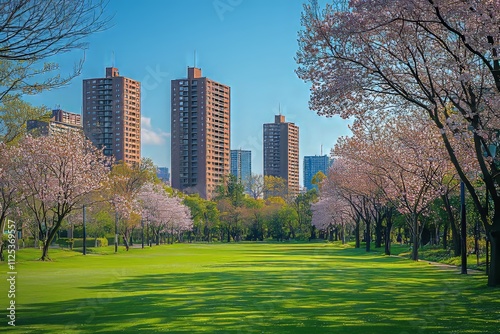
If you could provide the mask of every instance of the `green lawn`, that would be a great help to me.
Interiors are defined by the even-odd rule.
[[[500,289],[486,288],[486,277],[481,274],[462,276],[455,270],[447,270],[421,262],[416,263],[400,258],[382,256],[378,250],[368,254],[361,250],[323,243],[303,244],[271,244],[242,243],[238,244],[183,244],[162,246],[104,255],[93,254],[85,256],[65,250],[51,250],[52,263],[35,261],[40,251],[22,250],[18,252],[16,301],[17,315],[15,331],[7,327],[7,279],[0,280],[0,332],[25,333],[108,333],[112,332],[239,333],[498,333],[500,318]],[[8,270],[6,264],[1,264],[0,269],[4,278]]]

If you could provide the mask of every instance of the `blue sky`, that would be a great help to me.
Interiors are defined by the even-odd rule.
[[[300,28],[300,16],[304,0],[146,0],[142,1],[122,0],[110,0],[108,10],[114,17],[108,30],[92,35],[88,40],[89,46],[86,51],[81,50],[58,56],[52,59],[61,65],[61,74],[69,73],[79,58],[86,57],[81,76],[74,79],[68,86],[27,98],[31,103],[52,108],[59,106],[65,110],[80,113],[82,105],[82,79],[105,76],[105,68],[113,65],[119,69],[121,75],[142,81],[142,155],[152,158],[156,165],[170,167],[170,80],[186,77],[187,66],[194,66],[194,52],[196,49],[196,66],[202,69],[203,75],[231,87],[231,148],[252,149],[252,169],[254,173],[262,173],[262,125],[273,121],[281,105],[281,112],[287,120],[296,123],[300,129],[301,179],[303,156],[320,154],[321,144],[324,152],[329,152],[339,136],[350,134],[346,122],[337,117],[327,118],[318,116],[308,108],[309,94],[309,85],[301,81],[294,72],[297,66],[294,59],[298,47],[296,34]]]

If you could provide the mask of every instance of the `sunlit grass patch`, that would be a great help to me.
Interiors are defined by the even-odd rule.
[[[140,249],[135,248],[113,255],[113,249],[85,256],[65,250],[51,250],[52,262],[36,261],[38,254],[36,250],[20,250],[17,283],[17,326],[8,332],[27,333],[78,333],[137,332],[214,333],[446,333],[496,333],[500,314],[500,291],[486,288],[486,277],[481,275],[464,276],[420,262],[416,263],[402,258],[382,256],[377,250],[368,254],[349,245],[321,243],[268,244],[264,243],[242,243],[238,244],[179,244]],[[6,291],[6,281],[1,280],[0,291]],[[0,331],[7,331],[6,322],[0,326]]]

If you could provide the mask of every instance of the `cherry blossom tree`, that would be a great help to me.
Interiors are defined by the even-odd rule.
[[[147,219],[149,225],[153,233],[157,245],[160,245],[160,238],[161,234],[169,233],[173,244],[174,232],[178,234],[187,231],[192,230],[193,224],[190,212],[188,207],[184,205],[179,197],[171,196],[159,185],[155,185],[151,183],[146,183],[142,188],[138,196],[139,203],[142,209],[141,213],[144,219]]]
[[[177,235],[178,240],[181,241],[183,232],[191,231],[193,228],[193,223],[190,212],[189,208],[182,203],[182,199],[175,197],[167,197],[163,203],[163,207],[161,209],[161,221],[165,224],[166,230],[170,236],[170,243],[174,243],[174,236]]]
[[[445,153],[444,145],[440,144],[438,131],[433,128],[429,129],[428,120],[417,114],[399,116],[388,114],[382,117],[378,117],[378,124],[369,119],[359,119],[354,122],[351,128],[353,135],[349,138],[342,138],[336,146],[335,154],[355,162],[356,168],[368,178],[373,185],[376,197],[372,197],[372,217],[376,224],[376,230],[382,228],[382,220],[391,216],[391,209],[396,208],[408,218],[408,225],[413,237],[413,251],[412,258],[416,260],[418,256],[418,246],[420,242],[420,237],[424,227],[420,219],[431,203],[445,191],[449,191],[450,183],[455,174],[453,167]],[[375,234],[381,239],[381,230]],[[377,247],[380,247],[380,240],[376,240]],[[352,188],[356,185],[347,185]]]
[[[12,160],[15,165],[13,170],[26,205],[33,214],[43,243],[43,248],[41,260],[49,260],[48,251],[52,241],[63,221],[73,210],[80,207],[87,194],[102,188],[108,177],[110,160],[80,133],[69,132],[43,137],[34,138],[30,136],[25,137],[18,145],[12,148]]]
[[[409,111],[416,111],[428,117],[439,132],[448,156],[469,192],[492,243],[492,264],[488,281],[489,286],[500,286],[500,178],[499,157],[494,149],[499,143],[500,113],[500,68],[497,48],[500,40],[500,1],[406,0],[367,0],[363,1],[335,1],[320,11],[315,0],[305,6],[302,21],[304,28],[300,33],[300,49],[297,55],[299,77],[312,83],[311,108],[324,115],[337,115],[363,118],[366,111],[372,111],[381,116],[390,109],[401,115]],[[461,143],[468,145],[479,168],[480,175],[486,187],[488,196],[493,203],[493,220],[489,219],[489,207],[459,158],[452,138],[461,138]],[[339,2],[347,6],[339,10]]]
[[[374,209],[373,205],[376,201],[377,193],[376,185],[369,179],[365,169],[366,165],[363,166],[361,162],[345,157],[339,158],[329,171],[327,179],[322,183],[322,198],[333,198],[339,196],[348,203],[354,213],[356,226],[355,230],[356,236],[356,247],[360,247],[360,222],[364,223],[366,227],[365,235],[366,247],[366,251],[370,251],[371,243],[371,231],[373,219],[372,209]]]
[[[115,238],[121,235],[125,246],[127,250],[129,249],[131,237],[133,230],[139,226],[140,220],[141,208],[139,204],[139,194],[143,186],[149,182],[153,183],[157,180],[155,167],[149,159],[143,159],[139,165],[131,165],[121,162],[113,166],[107,187],[107,191],[102,194],[103,198],[109,200],[115,215],[118,227]]]
[[[329,234],[329,239],[332,239],[334,229],[340,229],[340,235],[343,245],[346,241],[346,226],[353,226],[352,214],[350,205],[340,196],[335,196],[333,197],[324,197],[312,204],[312,223],[318,230],[322,230]]]

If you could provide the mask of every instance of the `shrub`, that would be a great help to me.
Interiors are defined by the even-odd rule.
[[[96,238],[95,241],[95,247],[107,247],[108,245],[108,239],[106,238]]]

